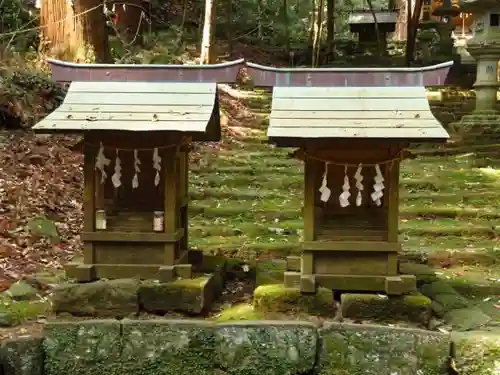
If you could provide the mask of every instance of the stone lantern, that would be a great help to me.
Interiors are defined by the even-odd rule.
[[[474,20],[474,36],[467,43],[467,50],[477,63],[477,75],[474,87],[476,94],[476,103],[475,110],[471,114],[464,116],[460,122],[459,127],[463,130],[469,139],[478,141],[478,137],[493,138],[500,127],[500,113],[496,111],[497,93],[499,87],[498,74],[498,62],[500,58],[500,0],[462,0],[461,12],[472,13]]]
[[[462,10],[474,14],[474,37],[467,42],[467,51],[477,60],[477,78],[474,86],[476,90],[476,111],[495,110],[498,87],[499,87],[497,75],[498,73],[498,62],[500,59],[500,2],[497,0],[464,0]]]

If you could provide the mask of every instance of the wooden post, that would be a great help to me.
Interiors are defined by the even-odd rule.
[[[178,199],[177,201],[177,182],[178,178],[177,171],[177,149],[173,147],[165,150],[163,154],[163,163],[165,184],[164,201],[164,233],[174,234],[177,230]],[[175,262],[176,250],[176,243],[166,243],[164,246],[164,265],[169,266],[173,266]]]
[[[399,175],[400,161],[395,161],[387,166],[390,170],[388,172],[389,176],[388,177],[389,183],[387,201],[388,222],[387,223],[387,241],[390,243],[398,243],[399,229]],[[393,276],[398,275],[398,255],[396,252],[388,254],[388,265],[387,267],[388,275]],[[391,147],[391,154],[393,155],[399,150],[394,147]]]
[[[304,228],[304,241],[314,241],[315,239],[315,189],[316,174],[318,170],[318,164],[315,160],[306,158],[304,168],[304,206],[303,210]],[[315,285],[313,276],[314,272],[314,257],[313,252],[306,249],[304,249],[301,258],[301,290],[304,292],[315,292]]]
[[[179,173],[180,179],[180,188],[179,195],[180,201],[183,205],[181,208],[181,227],[184,228],[184,236],[181,242],[181,246],[180,246],[182,250],[188,249],[188,200],[189,202],[188,191],[189,157],[189,152],[188,145],[184,145],[182,151],[180,154],[180,169]]]
[[[96,176],[94,164],[95,162],[96,151],[94,147],[90,145],[84,145],[84,203],[83,207],[84,211],[84,232],[95,232],[95,212],[96,208],[95,201]],[[89,241],[84,241],[84,264],[94,264],[95,260],[95,251],[93,242]]]

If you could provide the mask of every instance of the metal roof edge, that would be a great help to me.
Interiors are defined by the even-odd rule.
[[[244,63],[246,62],[244,58],[228,62],[215,64],[208,64],[204,65],[200,64],[185,65],[181,64],[99,64],[77,63],[63,61],[55,59],[47,58],[46,62],[51,65],[74,68],[93,68],[91,69],[106,68],[108,69],[113,68],[142,69],[146,68],[157,69],[213,69],[230,67]]]
[[[451,67],[454,63],[454,61],[450,61],[425,67],[402,68],[404,67],[388,68],[279,68],[261,65],[256,63],[246,62],[247,66],[254,69],[270,71],[282,73],[307,72],[311,73],[316,72],[332,72],[330,73],[339,72],[401,72],[414,73],[430,71]]]

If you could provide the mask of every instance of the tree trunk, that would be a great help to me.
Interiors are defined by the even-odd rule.
[[[40,44],[42,52],[47,52],[59,59],[72,61],[75,47],[72,43],[74,42],[74,10],[70,3],[66,0],[40,0],[40,22],[42,43]]]
[[[288,57],[290,53],[290,34],[289,30],[288,9],[288,4],[287,0],[283,0],[282,11],[283,21],[285,28],[285,51],[287,55]]]
[[[120,35],[120,38],[127,43],[142,43],[142,33],[146,25],[145,12],[143,9],[142,1],[136,0],[129,3],[119,4],[118,2],[115,6],[115,11],[116,15],[115,20],[115,26]]]
[[[377,44],[377,48],[379,55],[380,56],[381,56],[385,55],[386,51],[385,47],[382,43],[379,25],[378,22],[375,11],[374,10],[373,5],[371,0],[367,0],[369,7],[370,12],[372,15],[374,22],[376,37]]]
[[[216,9],[215,4],[215,0],[205,0],[205,11],[203,32],[201,49],[200,64],[208,64],[215,63],[215,56],[213,42],[214,40],[215,30],[213,30],[215,26]]]
[[[226,36],[228,43],[228,49],[229,57],[232,58],[233,52],[233,35],[232,24],[233,20],[232,11],[232,0],[225,0],[227,1],[226,8],[227,25],[226,26]]]
[[[316,11],[316,4],[315,0],[311,0],[312,7],[310,21],[310,26],[311,24],[310,30],[308,44],[311,48],[312,51],[313,49],[313,44],[315,32],[315,27]]]
[[[406,65],[410,66],[413,61],[415,52],[416,37],[418,26],[423,5],[423,0],[417,0],[408,26],[408,33],[406,49]]]
[[[327,58],[329,62],[335,59],[334,47],[335,37],[335,0],[327,0],[327,47],[328,45],[327,54]]]
[[[319,0],[318,9],[317,21],[315,31],[313,46],[313,50],[312,67],[316,67],[319,65],[319,61],[320,53],[322,28],[323,20],[324,4],[324,0]]]
[[[105,17],[103,11],[101,0],[74,0],[75,18],[75,44],[78,48],[76,57],[78,61],[93,62],[99,63],[110,62],[108,39]]]

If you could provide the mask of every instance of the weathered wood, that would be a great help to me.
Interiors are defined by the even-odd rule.
[[[166,233],[144,232],[111,232],[107,231],[91,232],[83,232],[81,235],[82,240],[86,241],[101,242],[149,242],[170,243],[174,243],[182,239],[184,232],[184,227],[173,232]]]
[[[95,180],[94,163],[96,154],[93,148],[89,147],[85,147],[84,162],[84,201],[83,205],[84,213],[84,230],[90,232],[95,230],[95,211],[96,207],[95,202],[95,194],[94,190],[96,181]],[[84,241],[84,264],[94,264],[94,246],[92,242]]]
[[[163,164],[165,180],[164,207],[164,230],[165,234],[172,234],[177,232],[178,221],[177,188],[179,176],[178,177],[177,158],[177,148],[170,148],[163,151]],[[170,243],[164,243],[164,265],[174,265],[176,254],[176,244]]]
[[[401,244],[395,243],[371,241],[333,241],[308,241],[303,243],[302,248],[309,251],[335,251],[372,252],[396,252],[401,251]]]

